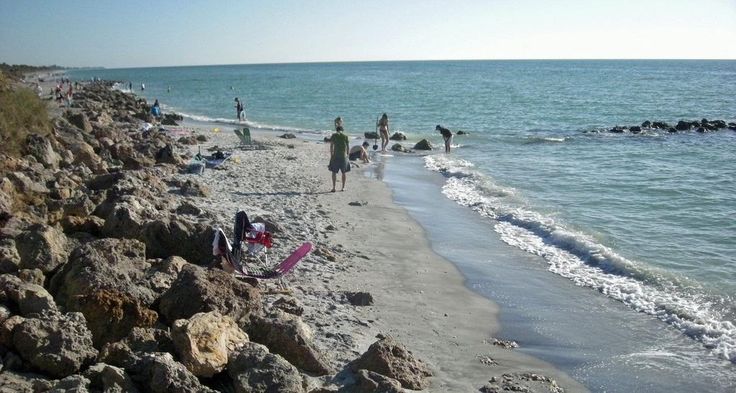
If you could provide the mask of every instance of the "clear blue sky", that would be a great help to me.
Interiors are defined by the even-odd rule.
[[[709,58],[736,59],[736,0],[469,0],[445,1],[423,0],[382,0],[362,1],[340,0],[191,1],[87,0],[0,0],[0,62],[45,65],[125,67],[181,65],[332,61],[452,59],[619,58]]]

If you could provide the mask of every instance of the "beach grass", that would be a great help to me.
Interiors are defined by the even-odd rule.
[[[46,103],[39,98],[32,90],[15,85],[5,74],[0,72],[0,151],[12,156],[19,156],[25,140],[29,134],[36,133],[42,135],[48,135],[51,129],[51,124]]]

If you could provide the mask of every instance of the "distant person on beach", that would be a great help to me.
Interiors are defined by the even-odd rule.
[[[453,134],[449,129],[445,128],[440,125],[436,125],[436,130],[440,132],[442,134],[444,141],[445,148],[445,152],[449,154],[451,146],[451,142],[453,135]]]
[[[386,148],[389,142],[389,122],[387,114],[384,112],[378,122],[378,127],[382,143],[381,144],[381,151],[386,153]]]
[[[339,170],[341,173],[341,191],[344,191],[346,180],[346,173],[350,171],[350,163],[348,159],[349,139],[347,135],[343,133],[344,130],[342,126],[336,126],[336,132],[330,137],[330,160],[328,168],[332,173],[332,192],[336,192],[336,175]]]
[[[343,119],[339,116],[335,119],[334,123],[336,131],[338,127],[342,127],[344,126],[343,121]]]
[[[236,104],[235,105],[238,121],[241,122],[246,119],[245,118],[244,105],[236,96],[235,100]]]
[[[141,91],[144,91],[145,89],[145,84],[143,83],[141,83]]]
[[[132,88],[132,82],[129,82],[128,87],[129,87],[129,91],[131,92],[133,91]]]
[[[154,117],[158,119],[159,118],[161,117],[161,113],[160,106],[158,99],[156,99],[151,109],[151,112]]]
[[[368,156],[367,148],[369,144],[366,140],[361,145],[357,145],[350,148],[349,153],[349,161],[355,161],[359,159],[366,163],[370,163]]]

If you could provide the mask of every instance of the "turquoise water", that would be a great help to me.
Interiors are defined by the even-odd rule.
[[[614,125],[637,125],[645,120],[670,122],[705,118],[736,121],[736,61],[473,61],[469,62],[396,62],[225,66],[103,70],[74,72],[73,77],[86,79],[94,76],[146,85],[145,97],[159,99],[165,110],[175,110],[197,120],[235,122],[234,96],[245,100],[249,126],[326,134],[336,116],[344,117],[347,132],[357,135],[373,130],[377,116],[387,111],[393,131],[406,132],[412,141],[425,137],[440,146],[436,123],[471,134],[455,137],[453,154],[433,154],[420,159],[393,158],[387,165],[424,168],[443,203],[453,203],[476,217],[504,246],[542,262],[547,284],[573,295],[602,300],[621,310],[634,339],[646,348],[654,330],[665,329],[658,337],[672,337],[665,353],[686,361],[656,363],[663,379],[695,367],[717,369],[713,390],[726,389],[729,374],[736,381],[736,257],[736,132],[727,129],[711,133],[646,131],[638,135],[603,132]],[[580,374],[592,390],[615,391],[599,374]],[[471,268],[470,281],[491,282],[490,272]],[[468,245],[476,256],[483,256],[488,243],[481,241]],[[571,367],[551,349],[538,355]],[[634,363],[627,361],[610,366],[624,374]],[[464,231],[482,232],[481,226],[459,223]],[[508,263],[531,266],[526,257],[517,256]],[[485,293],[504,306],[504,293]],[[436,204],[441,202],[417,196],[413,203]],[[587,364],[595,364],[595,357],[585,357]],[[562,338],[568,331],[548,335]],[[572,305],[563,312],[576,313]],[[431,233],[432,220],[425,223]],[[656,325],[637,324],[646,320]]]

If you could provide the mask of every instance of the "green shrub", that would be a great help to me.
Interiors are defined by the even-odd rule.
[[[19,156],[26,138],[31,133],[36,133],[47,136],[51,130],[51,123],[46,104],[31,89],[19,87],[15,88],[4,75],[0,72],[0,151],[13,156]]]

